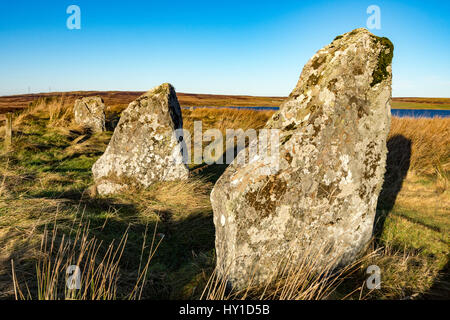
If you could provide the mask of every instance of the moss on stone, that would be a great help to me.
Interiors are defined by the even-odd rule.
[[[282,139],[281,145],[283,145],[289,141],[292,136],[292,134],[290,134],[286,136]]]
[[[309,87],[317,85],[319,81],[320,78],[321,77],[314,74],[310,75],[310,76],[307,81],[307,87]]]
[[[287,182],[277,176],[269,176],[266,180],[263,186],[259,190],[252,192],[248,192],[244,197],[250,207],[252,207],[258,212],[261,219],[273,214],[276,212],[276,209],[283,196],[286,192],[287,188]],[[272,196],[275,196],[275,200],[272,199]]]
[[[317,58],[312,62],[312,68],[313,66],[314,70],[318,69],[326,60],[326,57],[325,56],[321,56]]]
[[[391,64],[393,57],[393,53],[394,47],[392,43],[388,38],[384,37],[378,37],[374,36],[376,40],[376,44],[380,43],[383,46],[379,54],[377,67],[375,69],[372,74],[373,79],[371,85],[372,87],[377,84],[384,80],[389,74],[387,67]]]
[[[295,130],[297,126],[296,125],[293,121],[292,123],[291,123],[284,128],[285,131],[288,131]]]

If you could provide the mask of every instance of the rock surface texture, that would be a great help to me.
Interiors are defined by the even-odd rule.
[[[84,97],[86,98],[76,99],[74,106],[74,117],[75,123],[91,129],[94,132],[101,132],[105,131],[105,106],[103,101],[101,97]]]
[[[212,191],[211,196],[216,232],[217,267],[220,274],[225,275],[234,287],[244,287],[251,277],[258,283],[266,281],[276,272],[278,263],[286,259],[294,263],[308,252],[316,258],[318,269],[327,265],[342,266],[355,260],[371,239],[378,196],[382,185],[387,151],[386,141],[390,126],[391,68],[393,45],[387,38],[379,38],[364,29],[356,29],[337,38],[330,44],[317,52],[304,67],[297,85],[288,98],[268,122],[265,128],[280,129],[279,167],[266,163],[259,156],[244,164],[232,163],[218,180]]]
[[[123,112],[109,144],[104,153],[94,165],[92,169],[98,194],[104,195],[119,192],[123,189],[131,186],[136,187],[147,187],[157,181],[169,181],[187,179],[189,171],[183,161],[180,142],[181,137],[176,134],[175,130],[183,128],[181,111],[174,88],[169,84],[165,83],[149,91],[131,103]]]

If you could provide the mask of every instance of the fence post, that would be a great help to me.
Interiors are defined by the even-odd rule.
[[[5,149],[7,149],[11,146],[12,142],[12,113],[8,113],[6,114],[6,118],[5,137]]]

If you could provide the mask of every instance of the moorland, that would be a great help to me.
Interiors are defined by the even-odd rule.
[[[141,93],[137,92],[76,92],[59,95],[51,94],[0,97],[0,108],[14,112],[13,144],[7,151],[3,144],[4,122],[0,122],[0,299],[46,299],[63,298],[86,299],[168,299],[181,298],[188,299],[224,297],[210,284],[215,264],[214,247],[214,228],[209,195],[213,185],[225,168],[224,164],[206,164],[190,165],[191,177],[185,182],[160,182],[146,189],[103,198],[91,192],[93,182],[91,168],[104,151],[112,134],[112,129],[95,135],[73,123],[73,101],[77,96],[100,95],[105,99],[107,121],[117,119],[123,109]],[[309,276],[295,279],[302,292],[290,295],[284,290],[292,280],[282,282],[261,294],[261,288],[251,288],[239,297],[266,298],[400,299],[449,298],[450,210],[450,118],[393,118],[388,143],[388,156],[385,180],[378,204],[374,236],[366,256],[336,281],[328,282]],[[183,108],[184,128],[192,132],[194,120],[202,120],[204,129],[217,128],[223,131],[228,128],[261,129],[274,111],[265,111],[201,108]],[[274,97],[229,96],[178,94],[181,106],[278,106],[284,98]],[[64,289],[64,266],[76,263],[85,266],[86,274],[82,290],[75,294]],[[412,98],[394,98],[393,107],[450,108],[450,99]],[[375,264],[381,268],[382,285],[380,290],[368,290],[365,286],[367,266]]]

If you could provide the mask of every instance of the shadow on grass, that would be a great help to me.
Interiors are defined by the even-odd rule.
[[[58,227],[57,244],[61,242],[63,235],[66,239],[74,237],[79,221],[83,216],[83,226],[89,225],[90,234],[104,243],[97,257],[103,257],[108,245],[113,242],[117,245],[123,235],[127,231],[127,243],[120,264],[120,278],[118,282],[117,299],[125,298],[131,291],[137,280],[140,266],[145,265],[154,234],[156,243],[161,239],[161,244],[151,261],[146,285],[142,297],[146,299],[195,298],[199,297],[214,266],[214,245],[215,233],[212,217],[212,211],[208,208],[200,208],[180,217],[180,213],[169,207],[161,209],[150,209],[155,215],[145,218],[145,209],[138,202],[134,203],[122,198],[99,198],[86,195],[82,197],[78,194],[78,200],[65,198],[64,206],[55,207],[47,214],[51,221],[48,225],[43,221],[33,227],[35,235],[42,235],[45,230],[51,231],[55,222]],[[36,257],[35,253],[39,251],[39,244],[35,241],[30,245],[31,238],[26,240],[23,232],[12,229],[0,235],[0,247],[9,247],[8,254],[1,257],[0,264],[0,298],[13,299],[11,263],[14,258],[15,270],[24,290],[25,282],[33,294],[37,289],[35,270]],[[142,256],[143,243],[146,251]],[[63,281],[64,277],[62,273],[59,278]]]
[[[92,225],[95,230],[95,234],[100,238],[109,241],[116,239],[125,229],[129,228],[127,245],[121,265],[125,273],[137,275],[137,269],[140,263],[141,252],[145,231],[147,227],[146,247],[149,248],[154,232],[156,236],[156,242],[162,239],[161,244],[151,262],[149,269],[148,284],[143,293],[143,298],[150,299],[187,299],[200,297],[203,289],[214,267],[215,229],[212,218],[213,214],[211,208],[201,208],[192,210],[189,214],[180,216],[179,209],[168,207],[159,209],[156,207],[150,210],[155,214],[154,218],[143,218],[142,214],[150,208],[143,208],[138,202],[129,204],[122,203],[122,198],[88,198],[81,200],[81,206],[85,205],[87,217],[95,220]],[[99,212],[111,211],[112,210],[118,211],[116,217],[103,226],[105,218],[98,216]],[[220,169],[212,167],[212,173]]]
[[[209,182],[213,184],[217,181],[226,169],[228,166],[228,164],[212,164],[210,165],[200,165],[192,169],[191,172],[192,175],[200,178],[207,182]]]
[[[397,197],[402,187],[404,179],[405,179],[410,166],[411,152],[411,140],[401,135],[396,135],[387,140],[387,147],[388,151],[386,163],[386,170],[382,187],[378,200],[374,226],[374,236],[376,240],[381,236],[384,226],[385,221],[388,215],[393,208]]]
[[[241,152],[246,152],[245,155],[247,162],[248,160],[248,153],[247,148],[249,144],[248,140],[245,141],[245,146],[238,146],[237,144],[233,144],[234,146],[228,150],[227,150],[219,157],[218,157],[214,163],[209,165],[203,164],[197,166],[191,169],[192,174],[204,179],[208,182],[215,184],[220,177],[222,175],[229,165],[237,156]],[[220,159],[222,159],[221,163],[215,163]],[[232,158],[227,160],[227,156]]]
[[[116,113],[107,113],[105,122],[105,126],[107,131],[114,131],[120,119],[120,114]]]
[[[435,279],[432,285],[427,292],[424,293],[421,297],[422,299],[443,300],[450,300],[450,261],[447,261],[446,265],[441,269],[439,273]]]

